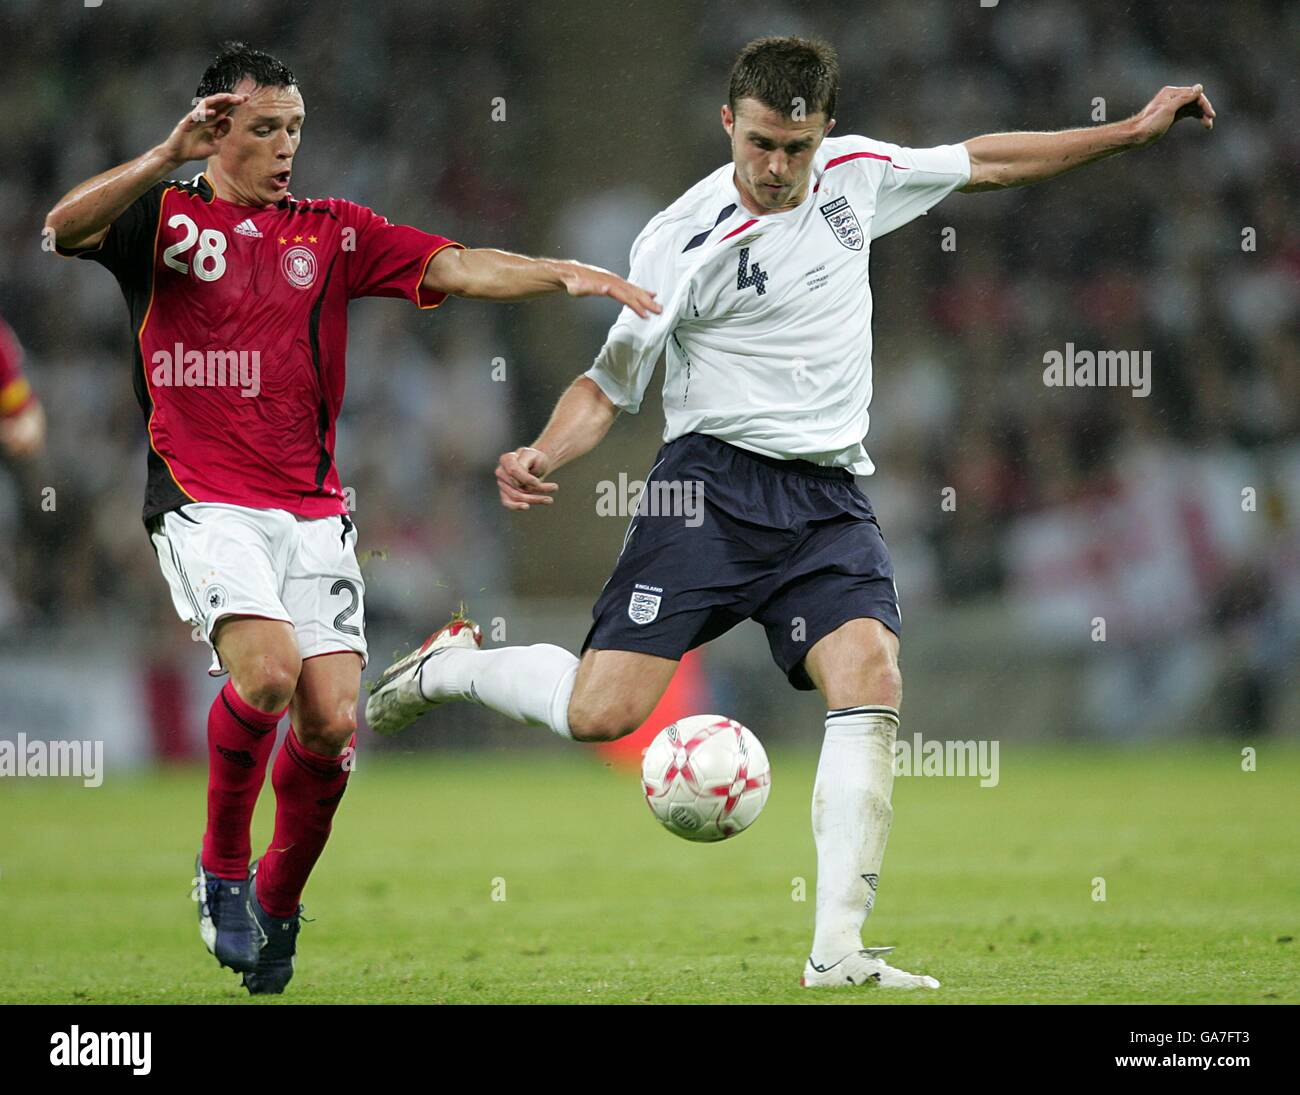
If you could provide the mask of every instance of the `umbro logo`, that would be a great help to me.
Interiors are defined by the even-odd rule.
[[[250,219],[246,219],[234,227],[235,233],[249,237],[256,238],[262,238],[262,234],[256,227]]]

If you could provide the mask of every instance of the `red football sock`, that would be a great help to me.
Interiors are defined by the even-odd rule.
[[[338,756],[327,757],[305,749],[291,726],[277,757],[271,774],[277,802],[274,833],[269,848],[259,863],[256,888],[259,904],[272,917],[289,917],[296,913],[307,880],[328,839],[334,814],[346,788],[356,739],[354,734],[347,749]]]
[[[247,878],[250,855],[250,826],[255,804],[263,784],[268,760],[275,741],[275,730],[284,712],[267,713],[254,708],[238,695],[232,682],[228,681],[215,699],[209,712],[208,729],[209,774],[207,827],[203,839],[202,862],[206,871],[218,878],[233,880]]]

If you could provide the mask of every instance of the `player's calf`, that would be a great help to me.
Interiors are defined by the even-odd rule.
[[[580,742],[595,743],[614,741],[634,732],[643,723],[649,712],[639,715],[636,709],[625,703],[615,705],[569,706],[569,725],[573,739]]]
[[[678,664],[675,660],[637,652],[617,650],[588,650],[581,661],[568,707],[569,730],[575,740],[592,743],[616,740],[637,730],[652,713],[669,684]]]
[[[657,704],[662,693],[662,689],[639,693],[633,692],[620,693],[606,687],[582,687],[581,669],[578,682],[568,708],[569,727],[574,740],[590,743],[614,741],[634,732],[645,722]]]

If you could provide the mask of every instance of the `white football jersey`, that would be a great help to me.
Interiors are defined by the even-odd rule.
[[[624,307],[588,374],[619,409],[636,413],[661,351],[665,355],[665,442],[694,431],[776,458],[797,458],[866,475],[875,470],[862,444],[868,432],[872,382],[871,295],[868,278],[869,241],[906,224],[970,181],[970,158],[962,143],[915,150],[858,136],[824,139],[815,156],[807,197],[797,209],[756,216],[745,210],[734,183],[734,167],[730,162],[695,185],[647,224],[632,246],[630,281],[657,292],[663,313],[644,321]]]

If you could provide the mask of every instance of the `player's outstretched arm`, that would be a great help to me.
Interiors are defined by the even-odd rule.
[[[617,408],[594,381],[584,375],[577,378],[566,391],[557,404],[546,427],[533,445],[502,454],[495,473],[502,504],[508,509],[526,510],[533,504],[550,504],[559,485],[542,480],[547,474],[590,451],[603,439],[619,412]]]
[[[964,142],[971,160],[971,179],[962,192],[973,192],[1025,185],[1048,179],[1097,160],[1147,145],[1159,139],[1177,119],[1188,117],[1199,118],[1204,129],[1212,129],[1215,113],[1200,84],[1187,87],[1164,87],[1140,113],[1123,121],[1095,127],[1051,133],[1021,132],[983,135]]]
[[[538,259],[493,249],[461,249],[448,247],[439,252],[429,263],[422,284],[425,289],[466,298],[497,301],[521,300],[563,290],[574,296],[607,296],[633,309],[640,318],[662,311],[653,294],[602,268],[567,260]]]
[[[46,216],[45,226],[54,231],[56,245],[71,250],[94,247],[102,241],[112,223],[139,197],[186,162],[205,159],[214,154],[221,139],[232,128],[228,112],[247,99],[246,95],[220,93],[205,98],[195,104],[164,142],[132,160],[81,183],[62,198]]]

